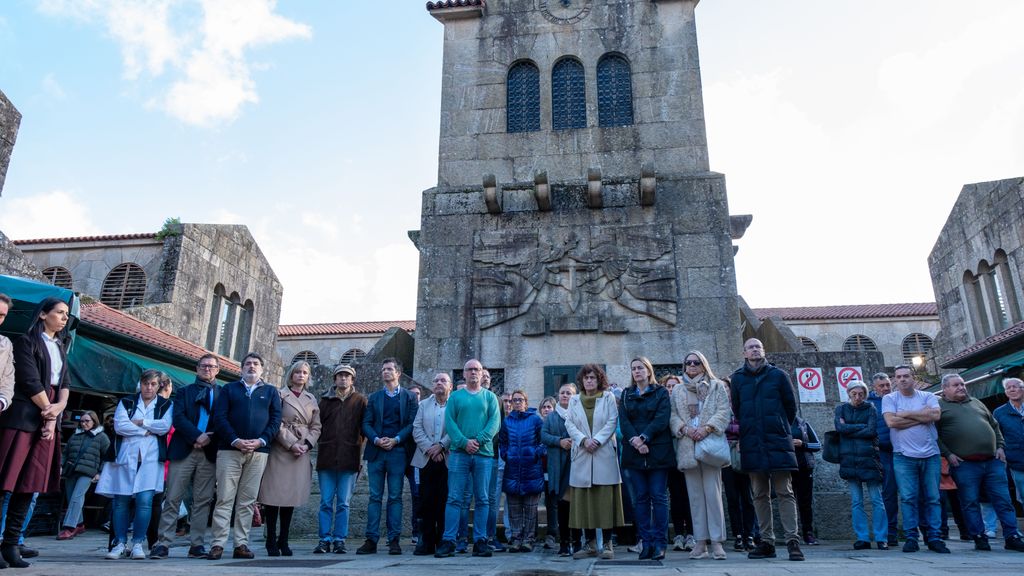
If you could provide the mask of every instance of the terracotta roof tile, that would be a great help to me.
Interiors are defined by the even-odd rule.
[[[429,1],[425,4],[428,11],[440,9],[465,7],[480,6],[485,6],[485,0],[439,0],[437,1]]]
[[[927,303],[908,303],[830,306],[799,307],[759,308],[752,309],[758,318],[763,320],[769,317],[780,317],[784,320],[818,320],[863,319],[894,317],[937,316],[938,312],[935,302]]]
[[[13,240],[14,245],[45,244],[88,242],[125,240],[146,239],[156,239],[156,233],[138,233],[134,234],[105,235],[55,238],[33,239]]]
[[[280,325],[278,329],[278,337],[295,336],[325,336],[370,333],[382,333],[393,327],[398,327],[408,332],[415,331],[416,324],[414,320],[404,320],[400,321],[380,321],[309,324]]]
[[[955,363],[968,357],[976,354],[1020,336],[1024,335],[1024,322],[1020,322],[1002,331],[976,343],[964,349],[952,356],[944,360],[941,364],[942,368],[954,367]]]
[[[106,329],[141,341],[151,345],[196,361],[209,351],[193,343],[173,335],[120,311],[98,302],[82,304],[81,311],[81,318],[83,322],[101,327]],[[222,368],[239,373],[241,368],[238,363],[230,359],[218,355]]]

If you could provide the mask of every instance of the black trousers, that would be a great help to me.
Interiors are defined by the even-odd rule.
[[[813,520],[813,469],[803,469],[791,473],[793,488],[796,497],[800,519],[801,529],[801,534],[805,535],[814,535]]]
[[[429,547],[435,547],[440,543],[445,527],[445,507],[448,496],[448,469],[446,463],[430,460],[420,471],[420,486],[421,502],[420,511],[422,522],[420,529],[420,539]]]
[[[670,501],[670,518],[672,522],[675,535],[693,535],[693,525],[692,516],[685,477],[681,471],[674,467],[669,470],[668,479],[668,485]]]

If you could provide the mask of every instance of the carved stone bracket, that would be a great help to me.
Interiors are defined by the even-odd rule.
[[[602,189],[601,172],[599,168],[590,168],[588,171],[588,195],[587,199],[589,207],[594,209],[603,207]]]
[[[651,206],[655,204],[656,182],[656,174],[652,166],[644,166],[641,171],[640,186],[640,204],[643,206]]]
[[[539,210],[544,211],[551,211],[551,203],[550,188],[546,171],[540,171],[535,175],[534,182],[534,192]]]
[[[502,212],[502,209],[498,192],[495,175],[491,174],[486,174],[483,179],[483,193],[488,212],[492,214],[498,214]]]

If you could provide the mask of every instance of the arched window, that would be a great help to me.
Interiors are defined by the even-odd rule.
[[[61,288],[72,289],[72,277],[70,271],[63,267],[57,266],[45,268],[42,272],[45,278],[52,284]]]
[[[868,337],[863,335],[858,334],[851,336],[844,341],[843,348],[843,352],[862,352],[877,351],[877,345]]]
[[[1021,321],[1021,311],[1016,288],[1009,264],[1007,254],[1001,249],[997,249],[994,256],[992,270],[1001,315],[1005,322],[1004,328]]]
[[[291,363],[294,364],[295,362],[304,361],[308,363],[312,367],[316,366],[320,364],[320,359],[314,352],[307,350],[300,352],[293,357]]]
[[[981,340],[992,334],[991,324],[989,320],[988,309],[982,284],[977,276],[970,271],[965,271],[963,278],[964,294],[975,342]]]
[[[353,348],[344,353],[341,358],[340,363],[352,365],[351,364],[362,361],[366,357],[366,353],[364,351],[357,348]]]
[[[254,312],[254,303],[250,300],[246,300],[244,304],[240,305],[236,317],[235,333],[234,342],[234,353],[233,358],[240,359],[244,357],[249,351]]]
[[[556,63],[552,71],[552,129],[561,130],[577,128],[585,128],[587,123],[586,116],[585,76],[583,65],[577,60],[573,58],[563,58]]]
[[[633,116],[632,90],[630,64],[623,56],[616,54],[610,54],[602,57],[599,61],[597,67],[597,86],[599,127],[608,127],[632,125],[634,121]]]
[[[912,365],[919,365],[914,362],[914,358],[920,357],[922,361],[929,355],[933,347],[933,340],[927,335],[920,333],[911,333],[903,339],[902,346],[902,355],[905,364]]]
[[[507,129],[508,133],[540,130],[540,94],[539,71],[536,65],[528,61],[523,61],[515,64],[510,68],[507,77]]]
[[[146,286],[146,276],[144,270],[135,263],[124,263],[113,268],[104,280],[101,291],[100,300],[103,304],[119,309],[143,305]]]
[[[806,337],[802,336],[798,338],[802,346],[802,352],[818,352],[819,348],[813,339]]]

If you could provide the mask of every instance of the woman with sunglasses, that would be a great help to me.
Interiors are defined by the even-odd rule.
[[[78,428],[68,441],[64,452],[62,474],[64,479],[68,506],[61,530],[56,540],[69,540],[85,531],[82,514],[85,496],[91,484],[99,480],[99,474],[102,464],[102,457],[107,452],[110,442],[95,412],[87,411],[80,416]]]
[[[683,471],[689,497],[696,543],[690,554],[690,559],[704,559],[709,557],[707,542],[711,543],[710,556],[717,560],[727,559],[722,543],[726,538],[722,489],[721,466],[700,461],[694,456],[697,443],[711,436],[723,436],[731,418],[732,413],[728,391],[723,383],[715,377],[704,355],[697,351],[691,351],[685,356],[683,383],[675,387],[672,394],[672,412],[670,427],[676,439],[676,456],[679,469]],[[728,445],[723,437],[722,445]]]

